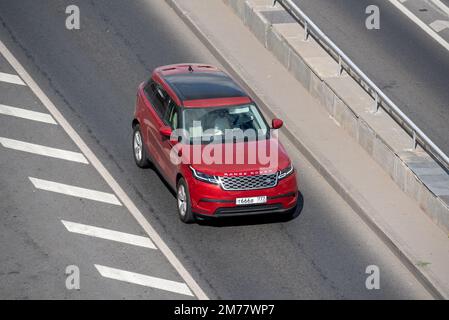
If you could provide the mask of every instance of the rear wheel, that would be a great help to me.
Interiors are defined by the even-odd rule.
[[[150,161],[148,157],[144,146],[143,139],[140,129],[140,125],[138,124],[134,127],[133,134],[133,153],[135,161],[138,167],[142,168],[146,168],[150,166]]]
[[[183,178],[181,178],[178,183],[177,188],[177,200],[178,214],[181,220],[185,223],[192,223],[196,220],[193,213],[191,207],[190,197],[186,182]]]

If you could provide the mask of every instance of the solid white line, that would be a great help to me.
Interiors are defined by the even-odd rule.
[[[193,294],[185,283],[177,282],[149,276],[117,269],[95,264],[95,266],[99,272],[103,277],[140,285],[154,288],[185,295],[193,296]]]
[[[387,0],[402,12],[422,29],[438,42],[441,45],[448,50],[449,50],[449,43],[445,40],[437,33],[430,27],[422,21],[402,4],[401,3],[400,1],[396,0]]]
[[[88,162],[84,155],[80,153],[53,148],[35,144],[25,142],[11,139],[0,137],[0,143],[3,147],[25,152],[56,158],[76,162],[81,163],[88,164]]]
[[[50,114],[32,111],[20,108],[13,107],[1,104],[0,105],[0,114],[22,118],[35,121],[47,123],[52,124],[57,124],[56,122]]]
[[[0,39],[0,52],[16,71],[49,111],[71,138],[77,145],[88,160],[95,168],[112,189],[120,200],[122,202],[168,260],[198,298],[204,300],[209,299],[205,293],[162,239],[156,231],[112,176],[74,129],[67,121],[52,102],[9,50]]]
[[[107,193],[78,187],[55,182],[31,177],[29,177],[30,180],[37,189],[39,189],[72,196],[101,202],[108,203],[116,205],[121,206],[121,204],[114,194]]]
[[[82,224],[61,220],[61,221],[68,231],[71,232],[81,234],[113,241],[120,242],[137,246],[153,249],[157,249],[153,243],[150,238],[131,234],[98,227]]]
[[[442,1],[438,0],[431,0],[432,4],[433,3],[441,10],[449,16],[449,9]]]
[[[4,73],[0,72],[0,81],[14,84],[21,85],[25,86],[26,85],[22,80],[21,78],[16,75]]]

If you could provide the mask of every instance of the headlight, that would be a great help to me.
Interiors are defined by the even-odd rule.
[[[283,179],[293,173],[294,169],[292,164],[291,163],[284,169],[279,171],[278,175],[278,179],[280,180]]]
[[[213,176],[200,172],[196,170],[192,167],[190,165],[190,168],[192,171],[194,177],[199,180],[205,182],[215,184],[219,184],[219,181],[217,177]]]

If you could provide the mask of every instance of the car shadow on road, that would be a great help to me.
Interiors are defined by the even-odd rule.
[[[297,218],[302,212],[304,205],[304,198],[302,194],[303,193],[299,193],[298,202],[296,209],[293,214],[285,215],[273,214],[271,215],[269,214],[257,216],[250,216],[226,218],[203,220],[197,220],[197,224],[204,226],[219,227],[233,227],[238,226],[257,225],[277,223],[283,223],[288,222]]]

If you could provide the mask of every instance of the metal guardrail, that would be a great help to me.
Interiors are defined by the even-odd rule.
[[[392,116],[397,123],[411,136],[413,145],[411,146],[415,150],[418,144],[428,153],[449,173],[449,157],[426,135],[422,132],[420,128],[402,112],[399,108],[365,73],[331,40],[323,32],[292,0],[274,0],[274,4],[278,3],[299,23],[304,27],[306,40],[310,34],[323,45],[329,49],[339,64],[339,70],[340,74],[345,70],[351,75],[355,74],[368,88],[363,87],[373,96],[375,103],[375,110],[377,111],[379,106]]]

